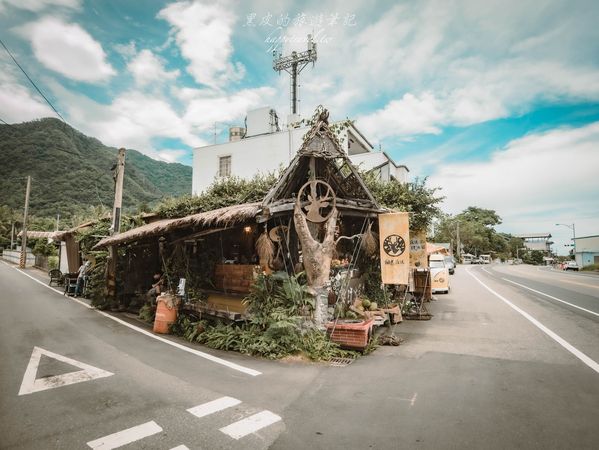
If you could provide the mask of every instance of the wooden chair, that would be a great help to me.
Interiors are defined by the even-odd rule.
[[[62,272],[58,269],[51,269],[48,273],[48,274],[50,278],[49,285],[51,286],[53,282],[58,286],[62,285],[64,281]]]

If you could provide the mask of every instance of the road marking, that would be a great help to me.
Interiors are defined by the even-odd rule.
[[[64,295],[64,292],[54,288],[48,285],[18,268],[13,266],[9,266],[31,279],[37,283],[64,297],[76,302],[84,306],[89,309],[94,309],[93,307],[86,303],[73,297],[67,296]]]
[[[252,376],[257,376],[262,374],[260,371],[254,370],[212,355],[190,348],[178,343],[174,342],[131,324],[118,318],[92,307],[83,301],[68,296],[68,298],[92,310],[105,317],[129,328],[151,338],[172,346],[179,349],[213,362]],[[64,297],[61,292],[47,285],[21,270],[15,267],[12,267],[19,272],[45,287]]]
[[[189,450],[187,446],[183,445],[179,445],[179,446],[169,449],[171,450]]]
[[[596,372],[599,373],[599,364],[573,346],[529,314],[489,287],[473,274],[471,272],[468,267],[465,271],[486,289],[528,320],[546,334]]]
[[[18,395],[20,396],[45,390],[106,377],[114,375],[113,373],[98,368],[52,352],[43,349],[39,347],[34,347],[29,363],[26,369]],[[81,368],[82,370],[59,375],[36,379],[38,368],[42,354],[62,362]]]
[[[581,310],[599,317],[599,313],[586,309],[558,298],[542,292],[513,281],[506,278],[501,278],[504,280],[536,293],[540,294],[552,299],[570,306]]]
[[[419,394],[415,393],[414,394],[410,402],[410,407],[414,406],[415,402],[416,402],[417,396]]]
[[[186,410],[199,418],[203,417],[228,408],[237,405],[241,403],[241,401],[237,399],[230,397],[225,396],[213,401],[202,404]]]
[[[537,266],[536,271],[543,275],[541,276],[529,274],[537,278],[541,278],[555,280],[555,275],[561,276],[560,282],[572,284],[591,288],[595,289],[599,289],[598,285],[589,284],[581,282],[573,281],[571,280],[572,276],[579,276],[590,278],[581,274],[575,275],[569,271],[554,270],[553,268],[549,268],[549,270],[542,270],[545,268],[538,268]],[[552,274],[548,273],[552,270]]]
[[[275,423],[281,420],[281,417],[269,411],[266,410],[253,415],[227,426],[220,429],[220,431],[237,440],[245,436]]]
[[[156,422],[152,421],[115,433],[111,434],[87,443],[87,445],[93,449],[109,450],[117,448],[161,432],[162,429]]]

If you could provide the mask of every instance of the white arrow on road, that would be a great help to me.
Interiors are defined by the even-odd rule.
[[[34,347],[30,360],[24,375],[18,395],[24,395],[77,383],[110,376],[115,374],[98,368],[52,352],[38,347]],[[83,370],[47,377],[36,379],[40,361],[42,355],[46,356],[82,369]]]

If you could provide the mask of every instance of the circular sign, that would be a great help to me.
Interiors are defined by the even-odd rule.
[[[406,247],[404,239],[398,235],[389,235],[384,239],[383,246],[384,251],[390,256],[395,257],[402,255],[404,252]]]

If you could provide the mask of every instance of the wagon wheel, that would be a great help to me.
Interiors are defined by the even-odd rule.
[[[307,220],[314,223],[321,223],[326,221],[332,214],[335,208],[336,202],[336,196],[331,186],[326,182],[318,180],[311,180],[304,184],[299,191],[296,204],[305,215]]]

